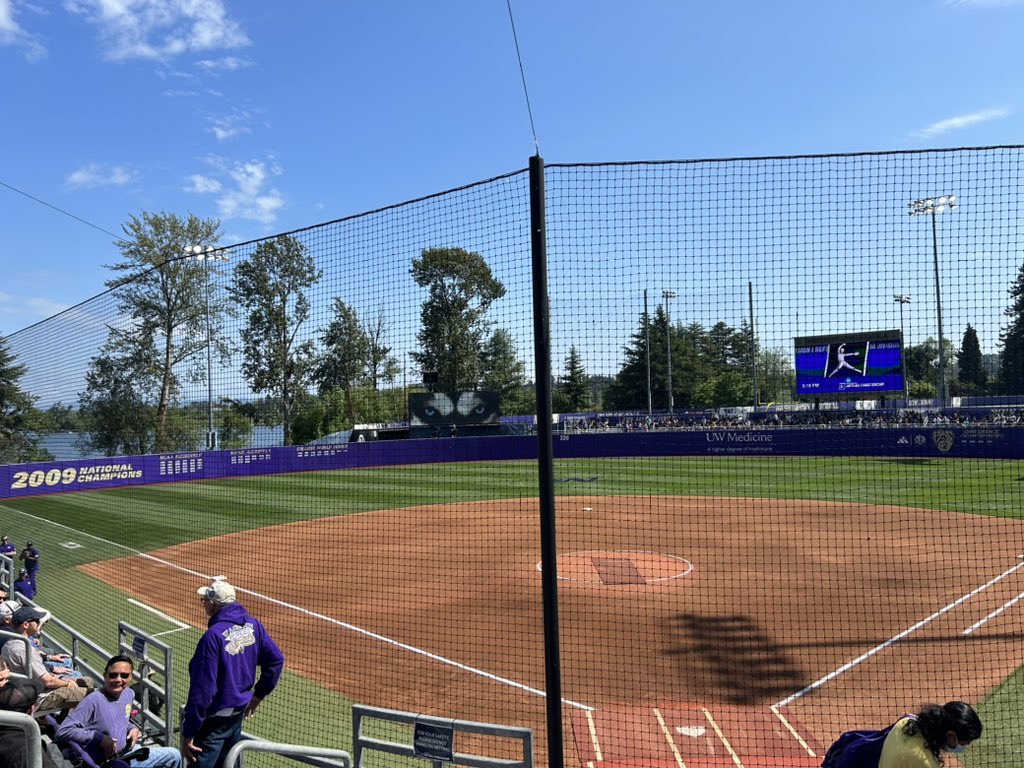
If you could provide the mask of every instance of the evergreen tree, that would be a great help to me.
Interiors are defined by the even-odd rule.
[[[571,345],[565,363],[565,375],[559,388],[561,392],[566,411],[578,413],[590,410],[592,404],[588,376],[576,345]]]
[[[962,392],[968,395],[985,393],[987,389],[988,377],[983,365],[983,359],[977,334],[974,328],[968,323],[961,343],[961,347],[956,356],[959,369],[959,379]]]
[[[1009,319],[1000,336],[1000,344],[1002,349],[1000,373],[1000,387],[1003,394],[1017,394],[1024,393],[1024,264],[1019,268],[1017,276],[1009,291],[1012,304],[1004,310],[1004,315]]]

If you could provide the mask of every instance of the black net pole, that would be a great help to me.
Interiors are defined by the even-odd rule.
[[[556,546],[551,386],[550,318],[547,282],[544,175],[544,161],[538,154],[529,161],[530,182],[531,236],[535,361],[535,388],[537,403],[538,467],[541,525],[542,589],[543,600],[548,748],[548,763],[551,768],[563,768],[563,753],[557,583]]]

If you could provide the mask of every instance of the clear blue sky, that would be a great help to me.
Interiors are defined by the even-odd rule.
[[[5,151],[0,173],[3,278],[0,282],[0,335],[6,335],[100,292],[117,253],[111,242],[128,216],[146,210],[219,218],[227,244],[354,214],[525,167],[534,147],[505,0],[255,2],[250,0],[0,0],[0,141]],[[702,158],[1012,144],[1024,141],[1021,72],[1024,0],[899,0],[697,3],[674,0],[511,0],[541,152],[548,163]],[[81,218],[96,229],[14,191],[10,186]]]

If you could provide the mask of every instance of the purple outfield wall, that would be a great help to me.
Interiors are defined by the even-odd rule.
[[[430,463],[536,459],[536,436],[490,436],[353,443],[337,445],[248,449],[48,462],[0,466],[0,498],[16,498],[45,494],[183,481],[288,473]],[[1024,426],[985,426],[963,427],[905,428],[736,429],[621,433],[586,432],[555,435],[555,458],[639,457],[644,456],[872,456],[918,458],[1015,459],[1024,458]]]

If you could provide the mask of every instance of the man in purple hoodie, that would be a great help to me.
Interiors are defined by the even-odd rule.
[[[261,702],[278,684],[284,663],[283,655],[260,622],[249,615],[243,606],[236,601],[235,589],[222,577],[216,577],[212,584],[197,590],[208,618],[208,628],[201,638],[189,664],[190,684],[181,730],[181,750],[187,762],[197,768],[221,768],[230,748],[241,739],[242,720],[252,714]],[[255,675],[258,667],[260,672],[258,682]]]

